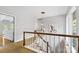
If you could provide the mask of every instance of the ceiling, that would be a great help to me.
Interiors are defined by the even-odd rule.
[[[36,7],[32,8],[32,12],[30,12],[36,16],[36,17],[40,18],[53,16],[63,15],[66,14],[67,10],[68,7],[63,7],[57,6],[59,7],[53,6],[49,6],[47,7]],[[45,12],[45,14],[41,14],[41,12]]]
[[[0,13],[2,11],[3,12],[4,10],[4,13],[9,13],[10,15],[10,13],[14,15],[18,13],[21,14],[25,14],[29,16],[29,15],[37,18],[40,18],[54,16],[62,15],[66,14],[68,7],[66,6],[0,6]],[[41,12],[45,12],[45,14],[41,14]]]

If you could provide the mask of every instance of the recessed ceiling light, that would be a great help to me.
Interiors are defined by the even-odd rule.
[[[44,10],[43,12],[42,10],[41,14],[45,14]]]

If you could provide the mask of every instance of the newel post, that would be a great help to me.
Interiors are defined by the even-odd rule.
[[[79,36],[78,38],[78,54],[79,52]]]
[[[48,41],[47,43],[47,54],[48,52]]]
[[[23,46],[25,46],[25,32],[23,32]]]

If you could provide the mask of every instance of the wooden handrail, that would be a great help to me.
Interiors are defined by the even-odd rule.
[[[69,37],[79,38],[79,36],[77,35],[73,35],[61,34],[57,34],[49,33],[37,32],[30,32],[24,31],[24,33],[36,34],[48,35],[58,36]]]
[[[34,34],[38,34],[39,35],[40,34],[45,35],[49,35],[58,36],[67,37],[71,37],[78,38],[78,42],[79,40],[79,35],[71,35],[63,34],[59,34],[55,33],[57,34],[51,33],[46,33],[34,31],[35,32],[30,32],[24,31],[23,34],[23,47],[25,44],[25,33]],[[48,47],[49,45],[47,41],[47,43],[47,54],[48,52]],[[79,52],[79,41],[78,43],[78,54]],[[42,36],[41,39],[43,39]]]

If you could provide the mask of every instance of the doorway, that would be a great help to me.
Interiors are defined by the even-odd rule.
[[[14,24],[15,26],[15,21],[13,16],[8,15],[4,14],[0,14],[0,46],[4,46],[14,41],[14,36],[15,30],[14,32],[15,27]]]

